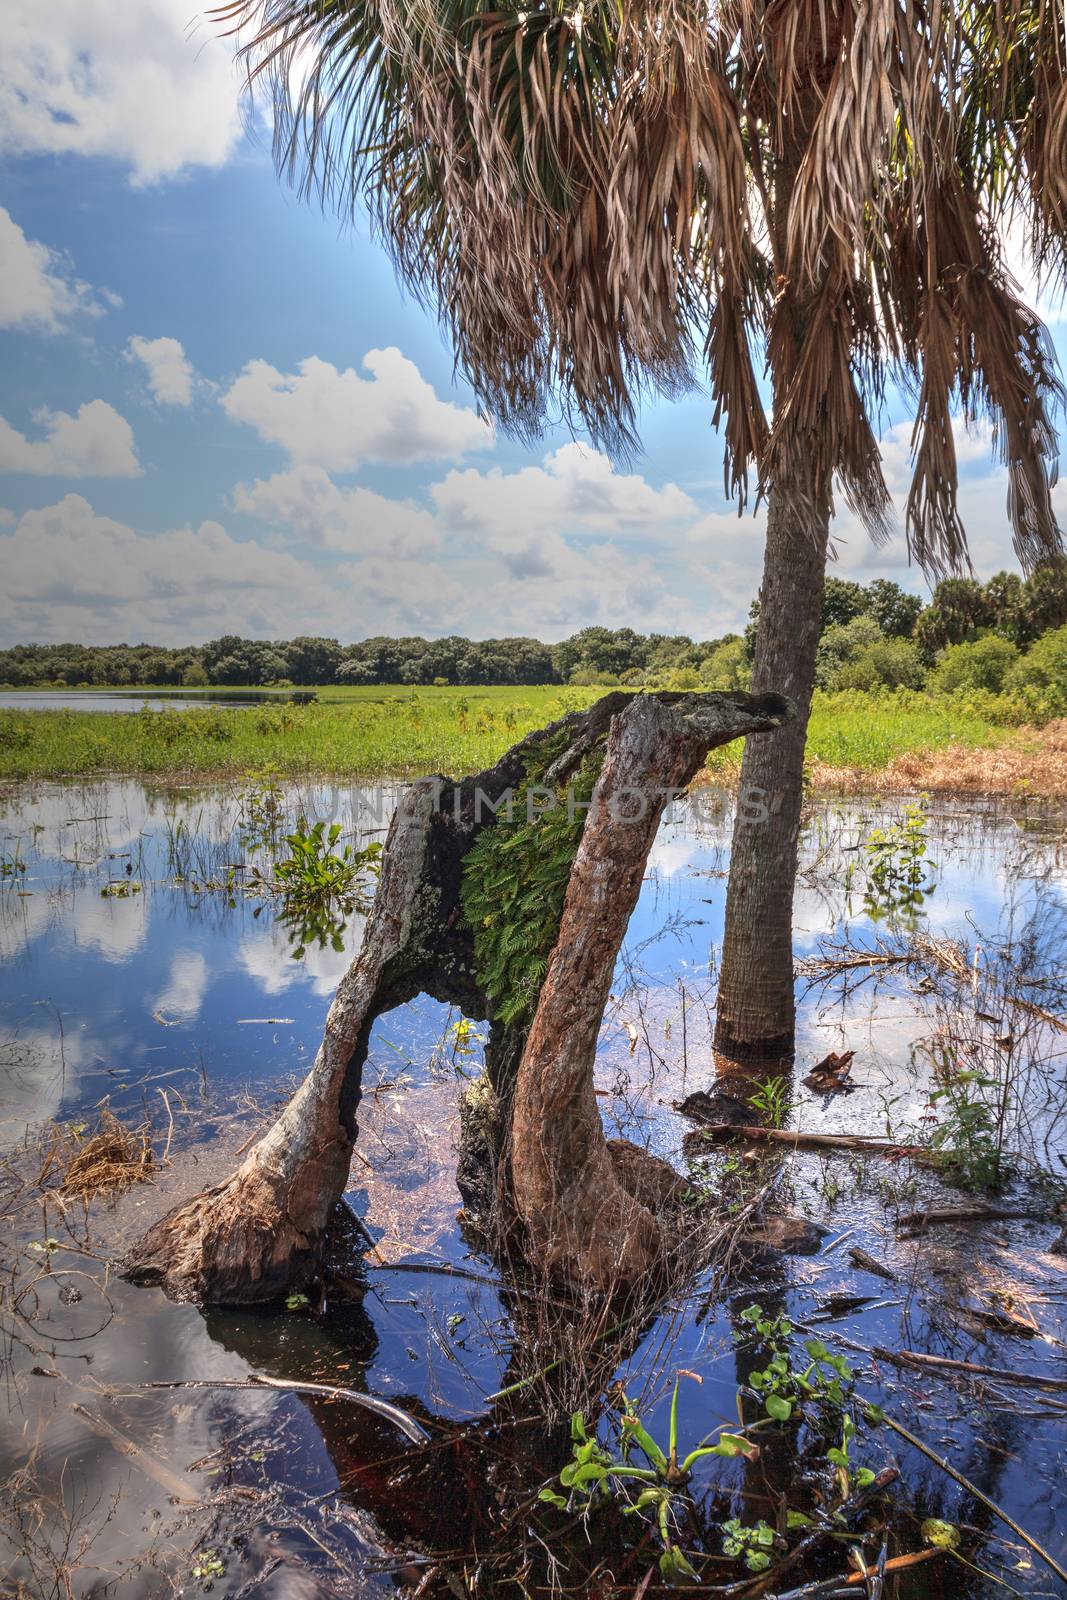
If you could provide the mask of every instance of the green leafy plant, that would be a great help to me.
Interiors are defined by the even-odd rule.
[[[916,923],[926,899],[933,893],[935,885],[930,863],[926,860],[928,816],[921,803],[907,806],[902,817],[884,828],[875,829],[864,841],[866,887],[865,909],[872,919],[890,918],[905,925]]]
[[[940,1068],[940,1083],[928,1095],[928,1103],[937,1120],[930,1125],[926,1140],[938,1157],[941,1171],[948,1180],[966,1190],[997,1190],[1009,1175],[1009,1165],[1003,1151],[997,1109],[986,1096],[992,1091],[995,1101],[999,1102],[1003,1087],[997,1078],[972,1070],[959,1070],[945,1058]]]
[[[548,1485],[540,1491],[539,1500],[565,1510],[576,1501],[589,1508],[600,1498],[613,1496],[631,1485],[640,1485],[635,1498],[621,1509],[624,1515],[650,1514],[658,1530],[663,1547],[659,1561],[660,1574],[667,1579],[698,1576],[676,1541],[675,1500],[682,1493],[696,1463],[709,1456],[754,1458],[759,1447],[741,1435],[721,1431],[715,1445],[699,1445],[679,1460],[678,1443],[678,1403],[680,1379],[676,1379],[671,1400],[666,1449],[648,1433],[628,1396],[619,1393],[621,1454],[614,1454],[589,1433],[584,1415],[577,1411],[571,1418],[572,1458],[559,1473],[559,1482],[567,1496]],[[643,1467],[632,1464],[631,1451],[639,1450],[647,1465]]]
[[[790,1086],[788,1078],[783,1075],[777,1075],[767,1080],[748,1096],[749,1103],[771,1127],[779,1127],[783,1125],[788,1111]]]
[[[243,847],[248,850],[273,849],[278,842],[285,819],[285,794],[273,775],[264,773],[251,781],[239,798],[238,811],[239,834]]]
[[[382,845],[376,841],[359,850],[347,844],[338,852],[335,848],[341,836],[341,824],[320,821],[311,826],[302,817],[295,831],[285,837],[291,855],[274,866],[275,885],[281,890],[284,902],[283,922],[289,927],[296,957],[302,956],[310,942],[342,952],[345,918],[365,900],[366,877],[378,874]]]
[[[768,1353],[764,1363],[748,1373],[748,1387],[762,1403],[764,1411],[773,1421],[786,1422],[792,1417],[795,1406],[806,1400],[821,1402],[835,1409],[843,1409],[847,1400],[846,1388],[853,1380],[853,1371],[845,1359],[833,1353],[820,1339],[808,1339],[802,1347],[807,1360],[795,1366],[788,1341],[795,1330],[787,1317],[769,1315],[756,1303],[740,1312],[740,1319],[750,1331],[734,1334],[739,1340],[755,1334]]]
[[[755,1525],[745,1525],[735,1516],[722,1524],[723,1548],[725,1554],[736,1559],[743,1559],[749,1570],[755,1573],[762,1572],[769,1568],[776,1543],[780,1542],[777,1534],[762,1518]]]
[[[202,1582],[205,1588],[210,1587],[213,1580],[224,1577],[226,1572],[226,1566],[215,1549],[208,1549],[200,1552],[191,1570],[191,1575]]]
[[[850,1445],[856,1434],[856,1425],[850,1413],[846,1410],[842,1416],[842,1436],[840,1445],[827,1450],[827,1460],[835,1467],[837,1480],[842,1499],[847,1499],[855,1488],[862,1489],[874,1482],[875,1474],[870,1468],[854,1466],[850,1459]]]

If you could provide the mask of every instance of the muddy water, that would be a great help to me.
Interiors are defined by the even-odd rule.
[[[424,999],[379,1020],[371,1043],[348,1204],[375,1244],[353,1229],[335,1245],[340,1282],[325,1304],[256,1315],[202,1314],[119,1282],[105,1264],[159,1210],[223,1174],[313,1057],[333,989],[361,935],[360,918],[299,960],[273,903],[242,891],[265,826],[235,791],[161,791],[125,782],[83,789],[47,785],[5,800],[0,820],[0,1129],[4,1153],[4,1470],[13,1474],[2,1520],[1,1590],[36,1595],[213,1593],[264,1596],[392,1593],[421,1581],[505,1593],[517,1568],[535,1590],[552,1571],[539,1539],[581,1578],[577,1593],[633,1593],[659,1552],[655,1540],[608,1509],[585,1526],[548,1511],[530,1527],[532,1497],[570,1455],[567,1434],[541,1425],[536,1390],[490,1399],[530,1365],[531,1321],[463,1232],[454,1180],[458,1085],[479,1071],[481,1028]],[[1024,1165],[996,1202],[1029,1217],[937,1227],[910,1239],[900,1217],[928,1205],[970,1202],[910,1160],[781,1150],[755,1165],[778,1205],[825,1228],[814,1255],[763,1255],[715,1287],[698,1280],[635,1334],[620,1373],[654,1437],[663,1437],[674,1371],[689,1369],[679,1410],[682,1450],[736,1417],[737,1389],[756,1361],[740,1311],[754,1301],[803,1323],[853,1363],[857,1392],[902,1421],[1064,1563],[1067,1558],[1067,1392],[898,1366],[877,1352],[917,1351],[1031,1375],[1067,1380],[1067,1265],[1053,1253],[1055,1183],[1033,1184],[1038,1168],[1064,1179],[1067,1036],[1037,1013],[1064,1014],[1067,860],[1064,819],[1035,804],[935,809],[926,832],[933,890],[909,930],[866,901],[863,840],[902,811],[854,801],[822,807],[809,819],[795,923],[801,1005],[797,1068],[773,1109],[789,1128],[886,1136],[903,1145],[928,1138],[944,1108],[927,1097],[943,1054],[994,1073],[1003,1147]],[[679,1099],[716,1082],[710,1040],[730,829],[729,805],[706,793],[664,822],[621,961],[601,1043],[598,1084],[606,1127],[685,1165]],[[853,1445],[860,1465],[897,1468],[891,1555],[922,1548],[921,1521],[935,1515],[958,1525],[967,1562],[940,1557],[897,1578],[900,1595],[1064,1594],[1062,1582],[978,1500],[884,1425]],[[745,1569],[722,1555],[721,1521],[774,1519],[780,1502],[809,1509],[826,1478],[825,1440],[806,1424],[767,1441],[756,1466],[714,1459],[694,1475],[692,1548],[706,1552],[705,1583],[736,1582]],[[91,1128],[104,1101],[129,1124],[150,1121],[159,1165],[153,1182],[89,1211],[40,1199],[37,1130],[44,1121]],[[330,1400],[222,1387],[254,1373],[344,1385],[395,1402],[429,1429],[432,1446],[417,1452],[388,1420]],[[334,817],[363,839],[386,821],[388,794],[313,790],[283,794],[276,833],[301,813]],[[892,957],[914,931],[957,942],[964,973],[892,964],[815,969],[845,946]],[[688,1141],[694,1181],[734,1205],[753,1179],[739,1155]],[[818,1059],[853,1049],[852,1092],[823,1096],[800,1082]],[[858,1245],[894,1276],[878,1277],[849,1258]],[[990,1327],[990,1307],[1037,1331]],[[844,1572],[843,1550],[812,1571]]]

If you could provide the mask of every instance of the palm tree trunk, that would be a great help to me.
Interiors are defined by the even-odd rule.
[[[771,486],[752,689],[757,694],[772,686],[793,701],[797,717],[773,733],[746,743],[731,857],[715,1039],[715,1052],[731,1061],[771,1060],[792,1052],[795,1020],[792,938],[792,913],[803,790],[803,760],[821,621],[829,522],[825,499],[801,468],[792,482],[779,479]]]

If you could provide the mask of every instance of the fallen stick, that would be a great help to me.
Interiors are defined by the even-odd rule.
[[[931,1225],[996,1220],[1026,1219],[1033,1220],[1044,1220],[1031,1209],[1014,1209],[980,1206],[948,1206],[907,1213],[898,1219],[898,1228],[922,1230]]]
[[[848,1252],[850,1260],[857,1266],[866,1271],[889,1281],[898,1282],[898,1275],[868,1252],[859,1246],[853,1246]]]
[[[250,1391],[266,1388],[286,1392],[293,1392],[349,1401],[388,1420],[417,1445],[431,1441],[431,1435],[401,1409],[382,1399],[348,1388],[298,1380],[285,1380],[263,1375],[253,1375],[244,1380],[210,1379],[158,1380],[130,1387],[154,1389],[197,1388],[219,1388]]]
[[[918,1450],[995,1515],[1007,1526],[1062,1580],[1067,1584],[1067,1570],[1032,1536],[1006,1512],[973,1483],[904,1426],[888,1415],[884,1415],[884,1424]],[[1067,1380],[1063,1380],[1062,1386],[1067,1388]]]
[[[117,1426],[106,1419],[91,1412],[78,1402],[73,1402],[71,1408],[90,1428],[138,1466],[145,1474],[151,1478],[172,1498],[185,1503],[196,1503],[199,1497],[194,1487],[149,1454]]]
[[[937,1165],[937,1158],[929,1151],[917,1146],[901,1144],[887,1139],[857,1135],[822,1133],[723,1123],[701,1123],[696,1131],[712,1140],[723,1141],[736,1137],[750,1141],[787,1145],[800,1149],[827,1149],[886,1155],[895,1158],[905,1157],[931,1165]]]
[[[817,1600],[821,1597],[832,1595],[839,1590],[849,1590],[865,1583],[876,1575],[878,1569],[870,1567],[864,1570],[814,1582],[774,1596],[768,1596],[766,1600]],[[943,1548],[930,1547],[923,1550],[887,1559],[882,1570],[887,1575],[907,1569],[944,1554]]]
[[[1022,998],[1008,996],[1007,1003],[1011,1006],[1037,1018],[1063,1032],[1067,1032],[1067,1021],[1044,1008]]]
[[[876,1358],[898,1365],[916,1368],[933,1368],[959,1371],[975,1377],[986,1377],[1018,1386],[1039,1388],[1060,1392],[1067,1391],[1067,1378],[1044,1377],[969,1362],[957,1359],[910,1351],[893,1352],[874,1346],[873,1353]]]

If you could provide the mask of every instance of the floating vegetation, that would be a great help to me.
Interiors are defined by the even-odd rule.
[[[101,1111],[96,1130],[90,1133],[84,1127],[76,1126],[59,1131],[57,1135],[60,1145],[57,1156],[65,1165],[59,1189],[63,1195],[86,1200],[122,1192],[152,1176],[155,1166],[149,1127],[146,1123],[135,1129],[128,1128],[106,1107]]]
[[[127,899],[141,893],[142,887],[140,882],[131,878],[123,878],[110,881],[100,888],[101,898],[120,899]]]
[[[302,817],[295,831],[285,837],[291,853],[287,859],[274,863],[274,882],[283,899],[282,923],[289,929],[294,958],[302,957],[309,943],[344,951],[343,935],[348,915],[367,906],[369,881],[378,875],[382,846],[377,840],[359,849],[346,843],[338,852],[336,848],[341,836],[341,824],[320,821],[310,826]]]

